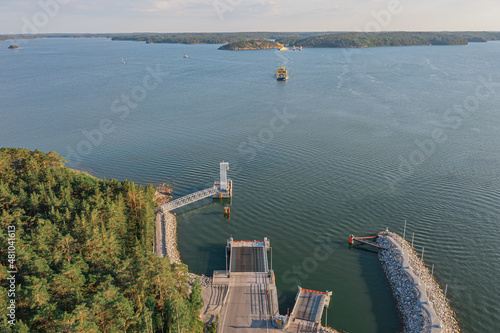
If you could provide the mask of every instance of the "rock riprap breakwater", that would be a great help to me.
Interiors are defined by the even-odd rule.
[[[429,332],[434,333],[450,333],[460,332],[460,328],[456,319],[456,315],[449,305],[449,301],[445,298],[442,290],[423,261],[419,257],[409,244],[400,236],[391,232],[387,232],[380,235],[377,241],[378,245],[388,250],[380,250],[379,257],[392,288],[405,327],[404,332],[413,333]]]
[[[167,256],[171,263],[179,264],[183,263],[181,261],[179,252],[177,246],[177,223],[175,215],[169,212],[157,212],[156,219],[156,230],[155,251],[159,257]]]

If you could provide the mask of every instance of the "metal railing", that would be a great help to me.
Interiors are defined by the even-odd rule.
[[[213,187],[200,191],[190,194],[169,202],[161,206],[161,208],[164,213],[189,204],[197,201],[214,195],[218,192],[218,188],[214,185]]]

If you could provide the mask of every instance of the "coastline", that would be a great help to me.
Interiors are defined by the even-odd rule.
[[[404,327],[404,332],[412,332],[453,333],[461,331],[455,313],[452,309],[441,288],[427,267],[407,241],[397,234],[392,232],[379,233],[378,245],[387,249],[379,253],[379,257],[396,299]]]
[[[157,213],[162,215],[163,222],[163,226],[164,244],[164,255],[169,259],[172,264],[177,264],[179,265],[183,263],[180,258],[180,254],[178,250],[177,243],[177,222],[176,218],[174,214],[170,212]]]
[[[155,253],[161,258],[167,257],[171,264],[182,265],[180,254],[178,250],[177,235],[177,220],[175,214],[159,210],[156,212],[155,241]],[[200,311],[200,318],[205,325],[216,323],[218,316],[218,311],[208,313],[208,309],[212,295],[212,277],[192,273],[188,271],[188,275],[192,285],[198,277],[202,288],[202,297],[204,304]]]
[[[435,279],[431,274],[428,268],[408,242],[396,233],[387,231],[379,233],[377,244],[387,249],[379,252],[379,259],[392,289],[404,326],[404,332],[454,333],[462,331],[456,318],[456,314],[451,307],[449,301],[444,295],[443,291]],[[167,257],[171,264],[183,265],[178,248],[177,231],[177,221],[175,213],[165,212],[159,207],[155,210],[156,218],[154,252],[161,258]],[[191,286],[198,277],[202,287],[202,296],[204,303],[199,315],[205,325],[217,322],[220,308],[215,311],[210,307],[210,301],[214,293],[212,286],[213,278],[205,275],[198,275],[188,271]],[[171,189],[163,187],[158,189],[156,197],[159,206],[171,199]],[[85,171],[69,168],[74,172],[83,173],[91,177],[97,178]],[[338,332],[330,327],[323,327],[321,332]]]
[[[388,232],[379,234],[378,245],[388,249],[380,252],[379,258],[391,286],[404,326],[404,332],[455,333],[461,331],[455,314],[439,285],[423,262],[407,241],[395,233]],[[161,223],[162,245],[162,257],[166,256],[172,264],[183,264],[178,250],[177,235],[177,221],[174,213],[158,211],[156,221]],[[199,316],[206,325],[217,321],[219,311],[210,311],[210,300],[213,293],[212,286],[212,278],[203,275],[199,275],[189,272],[188,274],[192,282],[198,277],[202,283],[204,305]],[[332,327],[323,328],[323,332],[337,332]]]

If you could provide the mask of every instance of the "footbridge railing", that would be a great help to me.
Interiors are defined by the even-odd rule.
[[[219,191],[218,187],[214,186],[213,187],[200,191],[190,194],[169,202],[161,206],[162,212],[167,212],[175,209],[189,204],[195,202],[199,200],[213,196]]]

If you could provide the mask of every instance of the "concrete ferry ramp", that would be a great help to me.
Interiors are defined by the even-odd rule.
[[[296,304],[292,313],[291,320],[287,320],[288,316],[279,315],[277,290],[273,271],[268,269],[267,250],[271,247],[266,237],[263,241],[235,241],[231,238],[228,242],[227,248],[230,253],[229,271],[224,274],[220,271],[214,272],[214,285],[228,286],[227,297],[222,303],[223,308],[221,312],[217,332],[231,333],[270,332],[268,331],[297,332],[318,331],[324,306],[329,303],[331,292],[324,293],[300,288]]]
[[[254,274],[252,276],[236,274],[230,277],[231,281],[229,285],[229,291],[228,298],[219,323],[218,332],[231,333],[235,333],[266,332],[274,329],[271,320],[271,307],[266,286],[268,283],[266,274]]]
[[[325,299],[325,295],[315,292],[302,289],[296,301],[294,308],[293,319],[304,320],[314,322],[319,322],[321,317],[324,305]]]
[[[272,301],[277,299],[273,275],[269,273],[267,258],[267,249],[269,245],[266,238],[262,241],[235,241],[231,238],[228,242],[230,253],[229,271],[225,278],[217,277],[217,283],[227,283],[228,287],[227,299],[222,310],[218,327],[218,332],[230,333],[263,332],[273,330],[272,321],[273,308],[278,308]]]
[[[324,307],[329,304],[331,293],[327,292],[326,293],[300,288],[298,295],[297,294],[296,302],[290,317],[290,323],[285,332],[307,332],[309,331],[316,332],[320,326],[320,323]]]
[[[266,262],[265,258],[266,254],[264,248],[265,247],[233,247],[231,253],[230,272],[266,272],[267,270],[265,266]]]

